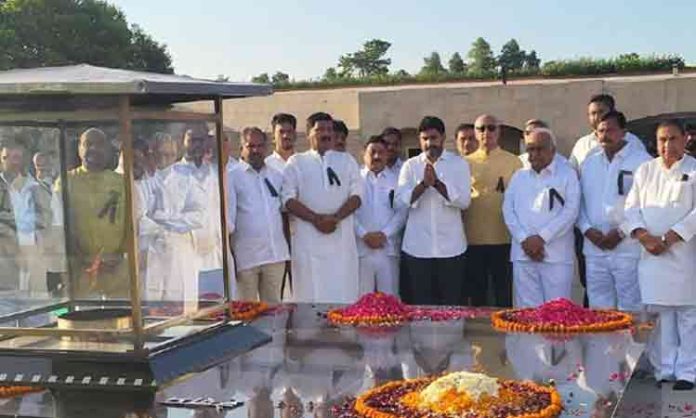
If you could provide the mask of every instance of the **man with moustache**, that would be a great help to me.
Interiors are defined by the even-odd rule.
[[[512,237],[511,254],[514,288],[513,303],[515,307],[535,307],[555,298],[570,298],[574,271],[573,248],[573,226],[577,218],[580,201],[580,190],[577,175],[571,167],[556,158],[555,136],[549,129],[539,128],[533,131],[527,144],[527,150],[531,167],[518,170],[513,176],[505,193],[503,205],[504,220]]]
[[[463,123],[458,126],[455,132],[455,140],[458,152],[463,157],[464,157],[473,153],[479,149],[479,145],[474,128],[474,124],[468,123]]]
[[[339,120],[334,120],[334,127],[333,125],[334,133],[334,150],[340,152],[346,152],[347,148],[347,138],[349,133],[348,129],[346,125],[343,121]]]
[[[503,219],[502,206],[504,193],[512,176],[522,165],[517,156],[504,150],[499,147],[500,127],[498,120],[493,115],[480,115],[474,123],[477,141],[480,145],[478,150],[466,157],[471,169],[473,198],[469,207],[465,213],[465,228],[469,247],[467,253],[467,281],[472,304],[476,306],[488,305],[491,298],[495,306],[510,307],[512,303],[512,286],[510,261],[510,236]],[[489,282],[492,283],[493,296],[488,298]]]
[[[435,304],[456,305],[461,302],[464,282],[464,255],[467,245],[461,212],[469,206],[471,193],[469,165],[464,159],[444,149],[445,125],[438,117],[426,116],[420,123],[418,130],[422,154],[405,161],[400,173],[396,199],[399,205],[409,211],[402,247],[401,267],[402,299],[411,304],[437,305]]]
[[[267,146],[266,134],[257,127],[246,127],[241,132],[242,149],[240,161],[230,173],[228,188],[229,203],[228,212],[229,228],[238,271],[237,278],[237,298],[241,300],[259,300],[270,303],[279,303],[281,299],[281,287],[285,269],[285,263],[289,258],[288,246],[283,233],[283,218],[281,214],[281,198],[280,194],[283,178],[282,173],[264,164]]]
[[[296,126],[297,122],[295,116],[285,113],[279,113],[273,116],[271,123],[275,148],[272,154],[266,157],[265,162],[266,165],[282,173],[286,165],[289,158],[295,153],[296,131]]]
[[[624,229],[625,234],[639,241],[642,248],[637,270],[642,302],[659,315],[658,325],[654,332],[655,344],[649,356],[655,370],[655,378],[659,383],[676,380],[673,390],[692,390],[696,379],[696,281],[693,274],[696,269],[696,193],[696,159],[685,154],[686,134],[682,125],[677,120],[666,120],[658,125],[656,134],[659,157],[644,163],[636,170],[632,187],[627,197],[625,207],[626,225]]]
[[[291,246],[292,252],[293,300],[299,302],[353,303],[358,296],[358,257],[354,227],[353,214],[361,205],[362,190],[358,165],[353,157],[333,150],[333,119],[328,113],[318,112],[308,116],[306,127],[310,150],[291,156],[285,169],[281,195],[287,211],[295,217]]]
[[[651,159],[643,147],[625,140],[626,117],[618,111],[610,111],[601,118],[596,130],[600,145],[599,149],[586,158],[580,168],[582,199],[577,225],[585,238],[584,251],[587,269],[587,290],[590,307],[597,308],[636,311],[640,310],[640,296],[637,273],[641,245],[635,240],[625,236],[621,228],[624,222],[624,203],[631,188],[635,171],[643,163]]]
[[[377,291],[397,295],[398,291],[400,234],[405,222],[406,210],[395,205],[395,192],[399,178],[386,168],[387,153],[386,145],[380,136],[374,136],[368,140],[365,146],[364,157],[365,167],[360,171],[364,187],[363,203],[356,213],[355,226],[358,244],[361,294]]]
[[[401,157],[401,147],[402,135],[400,130],[394,127],[387,127],[382,131],[381,135],[387,147],[387,161],[386,168],[396,175],[398,177],[404,160]]]

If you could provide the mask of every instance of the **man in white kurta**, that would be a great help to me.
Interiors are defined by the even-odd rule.
[[[281,194],[286,208],[295,218],[291,246],[292,250],[293,300],[303,302],[351,303],[358,297],[358,258],[353,217],[353,213],[361,204],[361,185],[358,165],[350,154],[332,151],[333,141],[333,121],[330,115],[316,112],[307,119],[307,131],[311,150],[293,155],[289,160],[284,172],[284,180]]]
[[[264,132],[255,127],[243,128],[241,135],[242,147],[241,160],[231,172],[228,184],[228,219],[232,245],[238,270],[237,279],[237,298],[241,300],[259,300],[271,303],[279,303],[281,299],[281,289],[286,270],[286,263],[289,259],[288,245],[283,230],[282,206],[280,192],[282,186],[283,176],[280,172],[265,165],[266,145],[267,140]]]
[[[198,256],[198,265],[199,271],[208,271],[222,269],[222,240],[220,210],[220,195],[218,175],[218,171],[214,164],[204,160],[204,155],[212,152],[212,142],[205,136],[188,129],[184,135],[183,144],[185,152],[183,159],[177,165],[186,167],[203,192],[200,204],[203,208],[205,222],[202,228],[193,230],[194,246]]]
[[[640,241],[642,248],[638,269],[638,275],[642,302],[659,313],[659,323],[654,335],[658,339],[650,356],[655,370],[655,376],[658,381],[677,379],[674,389],[692,389],[696,374],[696,264],[696,160],[684,153],[686,138],[683,128],[677,121],[668,121],[660,124],[657,129],[657,145],[659,157],[641,165],[635,173],[633,185],[626,200],[625,211],[627,223],[625,232]]]
[[[143,194],[146,199],[146,215],[141,220],[140,233],[148,236],[147,267],[145,278],[145,300],[150,301],[164,300],[184,302],[193,302],[198,300],[198,265],[193,236],[194,231],[203,227],[205,220],[204,198],[203,191],[192,176],[190,168],[175,164],[178,153],[176,142],[167,134],[157,134],[156,147],[158,169],[153,177],[145,183],[146,190]]]
[[[527,145],[531,167],[518,170],[513,176],[505,193],[503,212],[505,222],[512,236],[511,259],[513,263],[514,307],[534,307],[557,298],[570,298],[574,267],[573,226],[577,218],[580,201],[580,189],[576,173],[566,164],[555,158],[555,140],[550,129],[535,129]]]
[[[583,252],[586,260],[587,288],[590,307],[636,311],[640,309],[640,296],[637,273],[640,250],[640,243],[622,232],[621,226],[624,221],[624,203],[632,185],[633,173],[642,163],[651,159],[642,146],[625,140],[625,117],[619,112],[612,111],[603,116],[596,130],[600,145],[599,149],[585,159],[580,169],[582,200],[577,226],[584,235]]]
[[[376,291],[398,295],[400,237],[408,211],[395,205],[395,194],[399,177],[386,167],[387,158],[386,145],[380,135],[370,139],[365,146],[364,161],[366,166],[360,171],[363,182],[363,203],[354,216],[359,256],[360,280],[360,294]]]

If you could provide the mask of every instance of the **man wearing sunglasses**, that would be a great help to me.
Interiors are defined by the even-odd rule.
[[[491,298],[495,306],[509,307],[512,303],[512,290],[510,262],[510,236],[503,219],[502,206],[504,193],[512,176],[522,165],[517,156],[504,150],[499,147],[500,128],[498,120],[493,115],[481,115],[476,120],[474,126],[476,138],[479,144],[479,149],[465,158],[471,166],[472,188],[472,201],[465,213],[465,230],[469,245],[467,253],[467,282],[470,287],[467,293],[471,298],[471,303],[476,306],[488,305]],[[493,285],[493,294],[489,299],[488,290],[489,279]]]

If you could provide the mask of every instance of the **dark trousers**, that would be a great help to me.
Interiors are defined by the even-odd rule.
[[[417,258],[401,252],[401,298],[406,304],[423,305],[459,305],[462,297],[465,269],[465,261],[464,254],[449,258]]]
[[[486,306],[492,304],[498,307],[512,307],[512,285],[510,255],[510,243],[501,245],[477,245],[468,247],[466,268],[467,296],[469,296],[471,305],[476,306]],[[493,294],[489,298],[489,280],[492,285]]]
[[[584,238],[582,232],[578,228],[574,228],[574,240],[576,257],[578,262],[578,266],[579,278],[580,282],[584,289],[586,289],[586,264],[585,258],[583,252],[584,242]],[[589,306],[588,296],[586,290],[584,293],[583,304],[586,308]]]

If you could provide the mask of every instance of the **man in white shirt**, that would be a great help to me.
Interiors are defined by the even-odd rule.
[[[396,196],[399,205],[409,210],[402,247],[402,297],[407,303],[430,305],[438,304],[457,305],[462,300],[464,285],[464,256],[467,246],[461,212],[469,206],[471,195],[470,165],[462,158],[444,149],[445,125],[438,117],[426,116],[420,123],[418,131],[422,153],[406,161],[401,169]]]
[[[401,147],[402,135],[400,130],[394,127],[387,127],[382,131],[381,136],[386,144],[387,148],[387,168],[391,171],[398,177],[403,164],[403,160],[401,156]]]
[[[599,146],[599,142],[596,133],[597,126],[602,116],[610,111],[615,110],[615,100],[611,95],[605,94],[598,94],[592,96],[588,104],[588,120],[591,128],[591,132],[577,140],[572,150],[569,160],[570,164],[575,170],[579,170],[582,163],[589,154]],[[639,138],[630,132],[625,132],[625,140],[640,145],[645,149],[645,146]]]
[[[360,173],[364,184],[362,204],[356,213],[355,226],[358,247],[360,276],[360,294],[376,291],[398,295],[400,237],[405,221],[407,211],[395,205],[395,195],[398,179],[391,171],[386,169],[387,152],[386,145],[380,136],[371,137],[365,145],[364,160],[365,166]]]
[[[0,182],[2,182],[2,207],[11,206],[16,240],[13,245],[8,241],[8,248],[16,247],[17,251],[16,255],[19,268],[19,290],[35,296],[45,296],[47,292],[46,273],[46,265],[44,261],[39,240],[43,237],[41,233],[50,223],[50,197],[31,176],[24,174],[25,153],[23,145],[18,142],[6,142],[0,151],[0,160],[2,167],[0,174]],[[14,237],[2,237],[11,241]],[[6,275],[10,272],[2,272]]]
[[[634,239],[625,236],[621,229],[621,225],[624,221],[624,203],[632,184],[633,174],[640,165],[651,158],[643,148],[634,143],[629,143],[624,139],[626,120],[622,112],[610,111],[601,118],[596,130],[600,145],[597,151],[588,156],[580,167],[580,174],[582,201],[577,226],[585,237],[584,252],[587,269],[587,289],[590,307],[636,311],[640,309],[640,296],[637,273],[640,245]]]
[[[271,303],[279,303],[281,299],[281,287],[286,264],[290,257],[287,243],[283,231],[283,219],[281,215],[281,191],[283,176],[280,172],[265,165],[264,160],[267,148],[266,134],[257,127],[247,127],[242,130],[241,135],[242,148],[240,161],[230,173],[228,188],[229,202],[228,217],[232,246],[235,255],[237,270],[237,298],[241,300],[259,300]]]
[[[141,238],[148,241],[147,258],[147,268],[144,282],[145,286],[145,300],[153,301],[162,300],[188,302],[186,306],[195,308],[194,304],[198,299],[198,259],[194,245],[193,232],[204,227],[206,210],[204,206],[205,198],[203,190],[194,178],[190,168],[176,163],[179,154],[177,141],[167,134],[157,133],[155,137],[155,150],[158,169],[153,177],[144,184],[142,194],[145,203],[144,208],[145,215],[141,218],[139,231]]]
[[[298,302],[353,303],[358,296],[358,259],[353,217],[353,213],[360,207],[362,190],[358,165],[350,154],[333,151],[333,118],[328,114],[319,112],[311,115],[307,120],[307,135],[311,150],[293,155],[284,170],[284,180],[281,194],[286,208],[294,217],[292,240],[293,299]]]
[[[289,158],[295,153],[296,131],[296,119],[294,115],[283,113],[279,113],[273,116],[271,123],[274,141],[275,149],[272,154],[266,157],[265,162],[266,165],[282,173],[286,165]]]
[[[503,208],[504,218],[512,237],[511,259],[513,263],[514,307],[534,307],[556,298],[570,298],[574,270],[573,249],[573,226],[577,218],[580,201],[580,191],[577,176],[571,167],[555,158],[555,138],[551,130],[540,128],[532,132],[527,147],[531,167],[518,170],[513,176],[505,193]]]
[[[655,369],[655,377],[659,382],[677,380],[673,388],[677,390],[692,390],[696,379],[696,281],[693,276],[696,269],[696,193],[696,159],[685,154],[686,135],[679,121],[669,120],[658,124],[656,136],[659,157],[643,164],[635,171],[633,183],[625,204],[626,226],[624,232],[639,241],[643,248],[638,266],[638,276],[642,301],[652,310],[659,313],[658,328],[654,331],[655,343],[649,357]]]
[[[188,169],[196,182],[203,192],[200,205],[205,211],[204,217],[206,221],[202,228],[193,229],[194,246],[198,255],[198,264],[199,272],[222,269],[222,239],[220,211],[220,195],[218,173],[217,166],[206,160],[205,155],[211,155],[213,143],[208,135],[189,129],[184,134],[183,140],[184,154],[183,159],[178,164]]]

